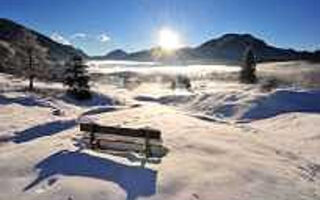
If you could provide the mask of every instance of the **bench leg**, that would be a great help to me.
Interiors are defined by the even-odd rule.
[[[90,132],[90,147],[91,149],[95,149],[95,145],[96,147],[95,142],[96,144],[94,132]]]
[[[95,142],[96,146],[96,148],[101,149],[101,147],[100,140],[96,140],[96,144]]]
[[[147,164],[148,159],[150,155],[150,150],[149,137],[147,133],[146,136],[144,146],[144,148],[142,152],[143,152],[144,156],[143,160],[142,158],[141,161],[141,165],[144,169],[146,162]]]
[[[145,153],[144,151],[145,155],[146,161],[150,155],[150,149],[149,138],[146,138],[145,143]]]

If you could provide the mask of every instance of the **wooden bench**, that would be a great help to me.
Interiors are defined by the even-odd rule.
[[[146,158],[151,157],[160,157],[165,156],[162,154],[166,154],[166,149],[162,147],[161,131],[155,129],[143,128],[138,129],[117,127],[111,126],[102,126],[97,124],[89,123],[80,123],[80,131],[88,132],[88,142],[91,149],[113,149],[119,151],[132,151],[142,153],[144,154]]]

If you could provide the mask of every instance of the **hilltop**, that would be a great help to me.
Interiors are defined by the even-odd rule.
[[[6,72],[17,74],[23,73],[23,70],[21,70],[24,66],[26,61],[24,60],[27,54],[26,43],[21,42],[26,38],[26,33],[30,34],[36,39],[36,43],[47,52],[47,57],[46,55],[47,63],[38,63],[38,64],[51,69],[50,74],[57,74],[57,77],[61,72],[63,67],[61,66],[63,62],[69,59],[72,55],[78,55],[87,58],[87,56],[84,52],[69,45],[64,45],[54,41],[48,37],[36,31],[19,24],[10,20],[6,19],[0,18],[0,67],[1,71]]]
[[[193,48],[189,47],[179,49],[173,53],[168,54],[162,51],[158,47],[147,50],[144,50],[131,53],[124,52],[123,50],[117,50],[111,52],[105,56],[100,57],[100,59],[117,59],[114,53],[121,54],[121,59],[141,61],[156,61],[177,63],[194,62],[215,62],[220,61],[224,62],[238,63],[242,58],[244,50],[249,46],[253,49],[258,62],[282,61],[299,60],[319,60],[319,52],[304,52],[291,49],[286,49],[275,47],[266,43],[265,41],[249,34],[240,34],[230,33],[208,41],[200,45]]]

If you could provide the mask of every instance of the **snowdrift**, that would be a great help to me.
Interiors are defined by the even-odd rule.
[[[260,93],[254,90],[230,92],[219,92],[203,94],[176,95],[166,96],[157,99],[153,99],[145,97],[137,97],[138,100],[143,100],[156,101],[160,103],[183,107],[190,111],[205,115],[214,119],[229,120],[240,122],[245,122],[269,118],[282,114],[287,113],[301,112],[306,113],[320,113],[320,106],[319,102],[320,98],[320,90],[305,90],[283,89],[279,89],[269,93]]]

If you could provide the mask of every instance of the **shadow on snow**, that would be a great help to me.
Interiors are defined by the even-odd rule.
[[[280,114],[293,112],[316,113],[320,113],[320,91],[288,91],[285,90],[281,91],[277,91],[269,96],[258,100],[255,105],[242,115],[242,119],[246,119],[253,120],[262,119],[266,118],[273,117]]]
[[[15,133],[15,137],[11,140],[16,143],[21,143],[30,141],[40,137],[50,136],[58,133],[71,128],[75,126],[76,124],[76,120],[67,120],[63,121],[59,120],[57,121],[49,122],[47,123],[38,125],[27,129],[20,132]]]
[[[79,176],[98,179],[113,182],[117,184],[127,192],[127,200],[134,200],[140,196],[151,196],[155,194],[156,190],[156,186],[157,172],[150,169],[133,166],[129,166],[104,158],[95,157],[78,151],[74,152],[66,150],[61,151],[56,153],[36,164],[35,169],[40,170],[37,178],[23,189],[27,191],[46,179],[54,175],[75,176]]]
[[[28,107],[31,107],[36,106],[41,107],[52,108],[52,106],[46,101],[41,99],[34,96],[26,96],[16,97],[12,98],[4,96],[5,95],[0,95],[0,104],[2,105],[15,104],[13,103]]]

